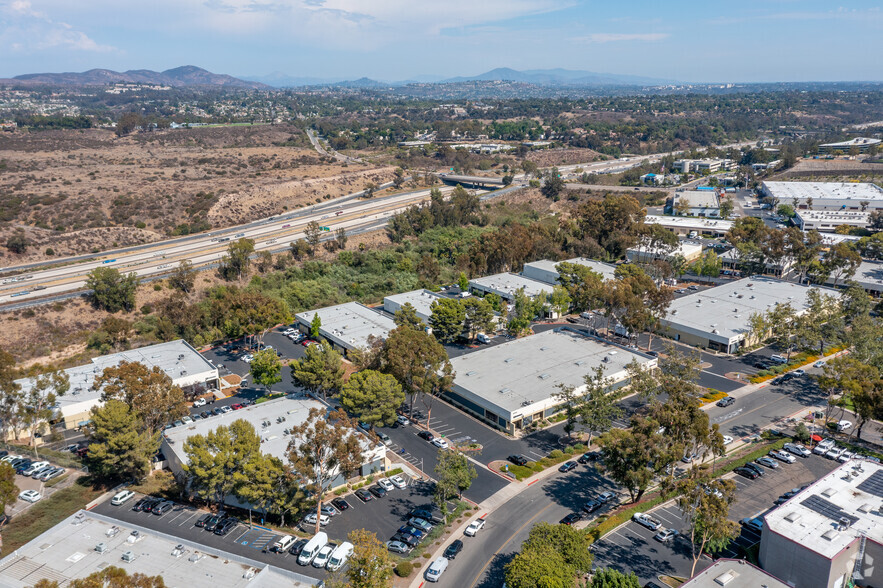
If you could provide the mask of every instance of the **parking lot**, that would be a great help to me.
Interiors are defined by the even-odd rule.
[[[689,576],[692,561],[689,538],[682,536],[690,531],[675,503],[667,503],[652,511],[652,516],[660,521],[665,528],[673,528],[682,534],[663,544],[653,539],[656,532],[646,528],[633,521],[626,523],[593,545],[596,567],[613,567],[622,571],[634,571],[643,583],[656,580],[658,574]],[[815,481],[839,466],[838,462],[814,455],[804,458],[799,458],[792,464],[779,462],[779,467],[775,469],[762,468],[765,474],[754,481],[735,474],[727,474],[726,478],[736,482],[736,500],[730,508],[730,519],[736,521],[761,515],[775,507],[775,500],[787,491]],[[742,526],[740,535],[722,557],[741,557],[739,547],[747,549],[760,540],[759,534]],[[711,564],[710,560],[702,559],[697,565],[697,572]]]
[[[121,506],[113,506],[109,500],[95,506],[94,512],[131,524],[139,525],[155,531],[229,552],[318,578],[325,578],[326,572],[310,566],[305,567],[297,564],[296,557],[288,553],[278,554],[267,551],[282,534],[261,525],[260,513],[253,512],[253,525],[249,526],[247,518],[225,535],[220,536],[195,526],[196,521],[208,511],[185,505],[179,505],[161,516],[132,510],[133,505],[142,497],[137,495]],[[340,544],[352,530],[364,528],[374,532],[382,542],[386,541],[405,523],[408,512],[415,507],[431,505],[432,499],[432,487],[429,483],[416,482],[401,490],[393,490],[385,497],[364,503],[353,495],[344,497],[350,508],[332,517],[330,523],[322,529],[328,533],[330,541]],[[306,525],[300,529],[310,536],[313,532],[313,525]]]
[[[17,473],[15,476],[15,483],[19,490],[19,493],[30,490],[33,490],[41,494],[41,501],[55,493],[66,484],[59,484],[58,479],[73,472],[69,468],[65,468],[65,471],[57,475],[53,479],[53,485],[47,486],[45,481],[38,480],[30,476],[25,476]],[[11,517],[23,512],[35,504],[16,497],[15,502],[6,506],[5,513]],[[20,452],[13,455],[19,455],[27,457],[34,462],[47,461],[41,457],[34,457],[32,453],[28,454]]]

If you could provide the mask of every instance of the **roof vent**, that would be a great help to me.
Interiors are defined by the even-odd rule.
[[[872,505],[866,503],[866,504],[861,505],[857,510],[860,512],[864,513],[868,513],[873,509]]]
[[[510,357],[511,358],[507,358],[503,361],[506,363],[510,363],[514,361],[514,358]]]
[[[538,375],[539,379],[544,380],[548,379],[551,376],[547,373],[543,373],[543,374]]]
[[[822,496],[826,496],[824,497],[829,498],[838,492],[835,488],[830,488],[830,487],[821,492]]]
[[[833,541],[835,539],[839,536],[839,532],[837,530],[831,529],[827,531],[821,536],[825,539],[829,541]]]
[[[574,362],[576,364],[574,365],[580,366],[584,365],[586,363],[585,360],[577,360],[578,361]]]
[[[800,514],[795,511],[792,511],[785,516],[784,519],[785,520],[791,523],[795,522],[801,518]]]
[[[547,346],[542,346],[541,348],[540,346],[540,351],[545,351],[549,349],[549,347]]]
[[[473,371],[466,372],[465,376],[471,376],[476,374],[478,372],[474,371]]]
[[[510,393],[512,391],[510,388],[506,387],[507,388],[503,388],[498,391],[502,394]]]
[[[736,578],[738,575],[735,571],[729,570],[718,576],[714,580],[715,583],[721,586],[725,586]]]
[[[608,352],[608,355],[612,356],[617,354],[617,351],[613,350]]]

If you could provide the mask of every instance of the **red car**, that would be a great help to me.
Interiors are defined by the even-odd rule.
[[[231,405],[232,410],[238,410],[244,407],[243,406],[243,405],[238,403]]]
[[[318,344],[315,340],[307,339],[306,339],[302,342],[302,346],[307,347],[311,345]]]

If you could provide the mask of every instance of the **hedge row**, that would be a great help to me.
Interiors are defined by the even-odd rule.
[[[788,363],[774,366],[764,370],[760,370],[757,374],[748,380],[752,383],[760,383],[776,377],[781,374],[787,371],[811,364],[823,357],[844,350],[843,346],[836,346],[825,349],[822,356],[803,352],[794,355]]]
[[[575,453],[582,453],[587,449],[585,445],[581,443],[577,443],[562,450],[553,450],[549,455],[538,460],[530,462],[525,466],[520,466],[512,464],[508,464],[508,472],[515,476],[517,480],[521,481],[552,466],[557,465],[572,458]]]

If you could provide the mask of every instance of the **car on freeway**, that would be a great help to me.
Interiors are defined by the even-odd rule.
[[[355,494],[358,498],[364,502],[367,502],[373,500],[372,494],[363,488],[362,489],[356,490]]]
[[[734,472],[747,478],[753,480],[759,477],[758,473],[754,470],[746,467],[738,467],[733,470]]]
[[[754,461],[758,464],[771,469],[776,469],[780,466],[775,460],[769,457],[765,456],[757,459]]]
[[[421,431],[419,432],[418,432],[417,436],[425,440],[432,442],[434,438],[434,436],[431,432],[427,431]]]
[[[574,512],[567,515],[559,521],[559,524],[570,525],[574,524],[582,519],[582,514]]]
[[[396,487],[389,479],[385,478],[378,479],[378,485],[388,492],[394,490]]]
[[[806,447],[801,444],[790,443],[786,443],[783,447],[785,450],[791,453],[800,457],[807,457],[812,454]]]
[[[441,449],[448,449],[450,446],[447,440],[440,437],[432,439],[431,443],[437,447]]]
[[[123,504],[135,496],[134,492],[130,490],[121,490],[112,497],[111,504],[115,506],[118,506]]]
[[[521,466],[525,466],[530,460],[526,457],[522,455],[509,455],[507,460],[516,465]]]
[[[396,475],[389,478],[389,480],[395,488],[403,489],[407,487],[407,483],[403,477],[399,475]]]
[[[383,498],[388,494],[387,490],[381,486],[377,485],[369,487],[369,492],[378,498]]]
[[[614,501],[616,498],[616,493],[609,491],[605,491],[598,495],[597,500],[603,503]]]
[[[451,560],[455,559],[457,555],[461,551],[463,547],[463,542],[459,539],[455,539],[445,550],[443,555],[446,559]]]
[[[21,500],[29,502],[34,503],[38,501],[42,498],[42,494],[35,490],[25,490],[20,493],[18,497]]]
[[[485,523],[485,519],[479,518],[474,521],[468,525],[464,532],[466,536],[474,537],[478,531],[482,529]]]
[[[567,461],[559,467],[559,472],[565,472],[565,473],[570,471],[577,467],[577,462],[573,461]]]
[[[793,455],[785,451],[781,450],[771,450],[768,455],[785,463],[793,463],[797,460]]]
[[[656,519],[645,513],[635,513],[632,518],[632,520],[652,531],[658,531],[661,527],[661,522]]]
[[[735,403],[735,398],[734,398],[730,396],[727,396],[721,399],[716,403],[718,407],[726,407],[731,405]]]
[[[403,542],[399,541],[388,541],[386,544],[387,549],[391,552],[401,554],[405,554],[409,553],[412,549],[412,547]]]
[[[678,535],[678,531],[671,529],[663,529],[654,536],[655,540],[660,542],[665,543],[671,540]]]

